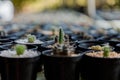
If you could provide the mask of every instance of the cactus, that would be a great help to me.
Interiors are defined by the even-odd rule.
[[[107,44],[107,46],[104,46],[104,52],[103,56],[106,57],[108,57],[110,52],[110,48]]]
[[[29,34],[28,36],[27,34],[28,42],[30,43],[34,43],[34,42],[36,39],[37,38],[33,35]]]
[[[56,44],[54,44],[53,51],[55,55],[65,55],[69,56],[74,53],[74,49],[75,50],[73,45],[72,47],[69,43],[69,37],[64,35],[63,29],[61,27],[59,30],[59,34],[58,39]],[[66,41],[65,39],[66,36]],[[56,39],[55,38],[55,40],[56,40]]]
[[[64,32],[62,28],[60,28],[59,31],[59,36],[58,41],[59,39],[58,43],[60,44],[63,44],[64,42]]]
[[[24,45],[19,45],[19,44],[15,46],[15,48],[17,55],[21,55],[24,54],[25,49],[26,51],[26,46]]]

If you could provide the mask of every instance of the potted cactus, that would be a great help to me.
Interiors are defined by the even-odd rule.
[[[78,69],[79,60],[81,59],[82,54],[75,53],[75,47],[72,45],[70,45],[69,41],[68,41],[64,39],[64,35],[65,35],[61,27],[59,30],[58,42],[56,43],[52,46],[52,50],[47,50],[42,53],[43,57],[43,61],[44,65],[45,76],[46,80],[79,80],[79,69],[78,71],[79,67]]]
[[[93,40],[87,41],[89,40],[85,41],[81,41],[77,42],[78,46],[78,49],[86,49],[87,51],[90,50],[97,50],[95,51],[99,50],[103,50],[104,45],[109,44],[111,49],[114,49],[115,46],[112,45],[111,42],[107,41],[99,41]]]
[[[36,51],[31,50],[27,50],[25,45],[19,45],[19,44],[15,46],[15,50],[7,50],[1,51],[0,57],[1,69],[1,80],[36,80],[36,76],[39,64],[40,57],[40,53],[39,53]]]
[[[29,47],[32,45],[39,47],[38,48],[38,49],[36,50],[41,51],[41,44],[45,43],[44,42],[39,40],[40,39],[37,39],[35,35],[28,34],[27,37],[28,38],[20,39],[16,40],[15,43],[18,44],[23,44]]]
[[[83,80],[120,80],[120,56],[119,51],[115,51],[117,52],[111,50],[110,47],[111,46],[105,45],[103,51],[91,51],[85,52],[85,54],[83,56],[82,60],[79,62],[81,62],[80,66],[81,76]]]
[[[17,45],[15,44],[5,44],[0,46],[2,49],[3,50],[14,49],[14,47]],[[30,46],[26,46],[28,50],[37,50],[38,48],[38,46],[32,45],[28,45]]]
[[[42,44],[43,42],[37,39],[36,38],[34,35],[28,34],[27,37],[28,38],[16,40],[15,42],[21,44],[31,45],[38,44]]]

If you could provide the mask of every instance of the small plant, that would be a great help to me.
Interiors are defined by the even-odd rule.
[[[110,51],[110,47],[111,46],[108,45],[104,46],[104,51],[103,49],[104,53],[103,56],[106,57],[108,57],[111,50]]]
[[[25,45],[21,45],[19,44],[15,46],[15,48],[17,55],[21,55],[24,54],[25,49],[26,51],[26,46]]]
[[[29,34],[28,36],[27,34],[28,42],[30,43],[34,43],[34,42],[36,39],[37,38],[33,35]]]
[[[7,36],[6,32],[4,31],[0,31],[0,36]]]
[[[59,35],[58,40],[59,38],[59,44],[63,44],[64,42],[64,32],[62,28],[60,28],[59,31]]]
[[[62,28],[60,28],[59,31],[59,35],[57,41],[57,43],[55,44],[53,48],[54,54],[59,55],[71,55],[74,51],[74,47],[72,46],[68,43],[70,41],[66,41],[66,40],[70,40],[68,39],[65,40],[65,38],[64,32]]]

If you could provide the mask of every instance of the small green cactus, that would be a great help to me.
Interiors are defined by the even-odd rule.
[[[33,35],[29,34],[28,36],[27,34],[28,42],[30,43],[34,43],[34,42],[36,39],[37,38]]]
[[[104,52],[103,56],[106,57],[108,57],[110,52],[110,47],[108,45],[104,47]]]
[[[21,55],[24,54],[25,49],[26,51],[26,46],[24,45],[17,44],[15,47],[15,48],[17,55]]]
[[[75,48],[74,50],[74,46],[70,45],[69,40],[69,36],[65,36],[65,35],[62,28],[60,28],[59,31],[59,36],[54,39],[56,40],[54,41],[58,41],[56,42],[58,43],[54,44],[53,51],[55,55],[64,55],[67,56],[65,55],[70,56],[72,54],[74,54]],[[57,38],[57,40],[55,39]]]
[[[59,31],[58,43],[61,44],[65,43],[64,42],[64,32],[62,28],[60,28]]]

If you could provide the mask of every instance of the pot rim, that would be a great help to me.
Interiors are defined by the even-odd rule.
[[[10,57],[0,56],[0,58],[13,59],[19,59],[17,60],[26,59],[33,59],[41,56],[41,52],[40,52],[36,50],[36,52],[39,54],[33,57],[16,57],[18,58],[14,57]],[[0,53],[2,52],[1,50]],[[4,49],[3,51],[5,51]],[[33,51],[33,50],[32,49],[32,51]]]
[[[86,44],[93,43],[98,43],[99,45],[99,43],[103,44],[107,42],[102,41],[98,41],[92,40],[89,41],[89,40],[85,41],[79,41],[78,43],[78,47],[83,48],[81,49],[93,50],[86,47],[82,47],[84,46],[80,45],[86,43],[84,44],[88,43]]]
[[[38,48],[38,46],[34,45],[27,45],[27,49],[30,50],[37,50]],[[0,46],[2,48],[6,50],[10,49],[9,48],[9,46],[13,46],[15,44],[5,44],[4,46],[4,44]],[[32,46],[32,48],[30,49],[28,49],[28,46]]]
[[[0,45],[8,44],[12,44],[14,41],[7,39],[9,40],[5,40],[5,42],[3,41],[0,41],[1,42],[4,42],[4,43],[0,43]]]
[[[96,42],[101,43],[105,43],[107,41],[103,41],[91,40],[82,40],[84,41],[79,41],[76,43],[88,43],[92,42],[92,43]]]
[[[80,54],[79,52],[77,56],[67,56],[55,55],[47,55],[46,53],[50,52],[50,53],[54,50],[46,50],[42,52],[42,55],[49,56],[47,57],[59,58],[74,58],[79,57],[84,55],[84,53]]]
[[[100,59],[109,60],[119,60],[120,58],[114,58],[116,57],[112,58],[99,57],[95,57],[87,55],[85,55],[89,52],[94,52],[92,51],[96,52],[100,52],[99,51],[91,50],[89,51],[83,52],[84,54],[84,56],[86,56],[90,58],[96,59]]]
[[[14,41],[16,44],[20,44],[29,45],[40,45],[44,44],[44,42],[40,43],[19,43],[18,40],[22,40],[23,39],[18,39]]]

